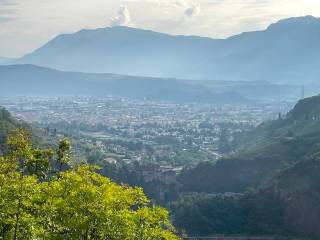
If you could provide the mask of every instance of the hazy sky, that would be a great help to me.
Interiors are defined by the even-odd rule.
[[[147,29],[173,34],[195,35],[208,36],[216,38],[221,38],[247,31],[257,30],[266,28],[269,24],[283,18],[308,15],[320,16],[320,0],[122,0],[0,0],[0,57],[18,57],[42,45],[60,33],[74,32],[86,28],[94,28],[110,26],[123,25]]]

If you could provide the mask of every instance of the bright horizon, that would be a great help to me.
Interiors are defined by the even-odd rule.
[[[114,0],[93,0],[89,1],[81,0],[57,0],[53,1],[47,0],[0,0],[0,57],[19,57],[38,48],[59,34],[76,32],[82,29],[92,29],[113,26],[126,26],[144,29],[175,35],[192,35],[216,38],[224,38],[244,32],[264,29],[271,24],[285,18],[310,15],[320,17],[320,0],[296,0],[293,4],[291,0],[201,0],[196,1],[188,0],[128,0],[124,1]]]

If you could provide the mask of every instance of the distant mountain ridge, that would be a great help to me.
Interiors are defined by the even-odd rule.
[[[215,39],[191,36],[175,36],[144,30],[125,27],[104,28],[93,30],[82,30],[76,33],[60,35],[42,47],[20,59],[15,63],[28,63],[70,71],[95,72],[105,73],[110,72],[119,74],[173,78],[220,80],[265,81],[280,83],[292,83],[296,84],[316,82],[320,72],[320,56],[316,53],[320,52],[320,19],[310,16],[285,19],[271,25],[264,31],[248,32],[225,39]]]
[[[182,102],[215,103],[246,103],[250,102],[248,99],[233,92],[215,92],[210,89],[200,85],[191,85],[179,80],[154,78],[138,77],[110,74],[95,74],[75,72],[66,72],[30,65],[9,65],[7,66],[0,66],[0,95],[10,96],[15,95],[60,96],[81,95],[103,97],[110,95],[137,100],[161,101]]]
[[[17,59],[2,57],[0,57],[0,65],[7,65],[12,63]]]
[[[95,30],[82,30],[73,34],[66,34],[58,36],[41,48],[17,61],[17,63],[29,63],[41,66],[51,67],[59,70],[92,72],[105,73],[109,72],[130,75],[158,77],[176,77],[175,73],[178,69],[182,69],[187,65],[187,62],[193,63],[192,58],[199,58],[212,46],[212,40],[208,38],[176,36],[176,37],[165,34],[150,31],[118,26],[120,27],[93,29]]]
[[[8,96],[14,95],[63,96],[78,95],[95,96],[102,97],[108,95],[138,100],[161,101],[184,102],[211,103],[251,103],[259,101],[290,100],[296,100],[300,95],[300,86],[272,84],[265,82],[239,82],[217,81],[196,81],[166,78],[156,78],[100,73],[101,74],[74,72],[67,72],[31,65],[10,65],[0,66],[0,94]]]

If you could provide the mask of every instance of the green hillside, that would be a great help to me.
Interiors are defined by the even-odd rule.
[[[282,119],[265,123],[241,139],[242,145],[238,152],[227,159],[220,160],[217,164],[199,164],[196,168],[185,170],[181,175],[179,179],[182,185],[182,190],[188,194],[172,205],[172,210],[175,216],[175,225],[181,229],[190,229],[191,233],[202,235],[227,233],[252,234],[278,234],[288,236],[301,236],[319,239],[320,235],[319,225],[320,219],[320,209],[319,205],[320,199],[320,124],[320,96],[300,100],[295,107]],[[204,192],[203,196],[194,196],[191,192]],[[230,219],[237,220],[229,225]],[[229,194],[235,191],[239,194]],[[194,220],[184,221],[185,218]]]
[[[237,140],[241,144],[236,152],[231,156],[220,161],[216,164],[212,164],[206,163],[185,171],[181,174],[180,179],[183,185],[183,190],[187,192],[205,192],[209,193],[216,192],[243,192],[249,188],[255,188],[271,178],[281,171],[295,165],[296,163],[316,157],[320,154],[320,118],[317,117],[320,115],[320,95],[315,97],[304,99],[298,102],[294,108],[286,116],[281,119],[264,123],[253,131]]]
[[[12,117],[11,116],[9,112],[5,109],[0,107],[0,153],[3,151],[4,145],[5,140],[7,135],[13,130],[20,127],[26,127],[28,126],[24,123],[19,122]]]

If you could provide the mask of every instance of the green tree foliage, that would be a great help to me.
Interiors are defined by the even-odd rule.
[[[242,195],[240,194],[215,195],[211,194],[191,194],[183,196],[179,201],[172,203],[170,207],[174,216],[174,220],[175,226],[179,229],[185,229],[190,235],[205,235],[205,236],[217,234],[247,234],[251,235],[266,234],[287,234],[284,225],[285,221],[284,217],[285,211],[285,205],[280,199],[272,197],[263,193],[254,193],[248,192]]]
[[[71,159],[71,143],[66,139],[62,139],[59,143],[59,145],[57,151],[57,162],[59,165],[59,171],[61,172],[64,164],[69,164]]]
[[[164,240],[179,239],[173,234],[174,229],[168,220],[168,212],[164,209],[155,206],[151,206],[142,189],[117,185],[107,178],[96,173],[97,168],[83,164],[72,166],[67,170],[61,171],[63,165],[69,163],[71,158],[70,151],[71,146],[69,141],[65,139],[61,140],[56,151],[49,149],[42,150],[33,147],[30,139],[32,135],[27,131],[19,128],[7,139],[8,151],[4,156],[0,157],[0,239],[97,239],[120,240]]]
[[[174,215],[174,224],[181,230],[185,230],[192,235],[202,235],[207,236],[215,234],[236,234],[245,232],[245,218],[242,207],[240,203],[240,197],[238,196],[226,197],[222,195],[194,194],[190,194],[181,197],[177,202],[172,203],[170,207]]]

